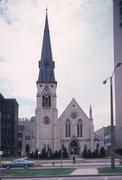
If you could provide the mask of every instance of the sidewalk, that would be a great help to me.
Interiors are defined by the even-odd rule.
[[[97,168],[86,168],[88,169],[84,168],[79,168],[75,170],[69,175],[98,175],[98,173]]]

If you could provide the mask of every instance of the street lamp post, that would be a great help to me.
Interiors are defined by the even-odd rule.
[[[113,72],[111,76],[104,81],[103,80],[103,84],[107,84],[106,83],[109,78],[110,82],[110,111],[111,117],[110,115],[111,119],[111,168],[114,169],[115,167],[115,156],[114,141],[114,115],[113,111],[114,113],[113,108],[113,76],[115,72],[116,68],[122,65],[122,63],[118,63],[115,67]]]
[[[63,152],[63,145],[61,145],[61,175],[62,173],[62,164]]]

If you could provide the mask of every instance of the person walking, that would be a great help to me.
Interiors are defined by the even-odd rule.
[[[73,162],[75,165],[75,156],[73,156]]]

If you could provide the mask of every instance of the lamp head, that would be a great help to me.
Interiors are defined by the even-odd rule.
[[[102,84],[106,84],[107,80],[106,80],[102,82],[104,83]]]
[[[119,63],[115,66],[118,67],[122,65],[122,63]]]

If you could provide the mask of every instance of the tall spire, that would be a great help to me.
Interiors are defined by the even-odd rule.
[[[44,33],[43,40],[42,49],[41,58],[39,62],[39,74],[38,81],[36,82],[41,83],[56,83],[55,78],[54,70],[55,66],[55,64],[52,58],[52,54],[51,45],[50,38],[49,27],[48,22],[47,7],[46,9],[46,15],[45,24]]]
[[[92,108],[90,104],[89,116],[90,119],[92,119]]]

